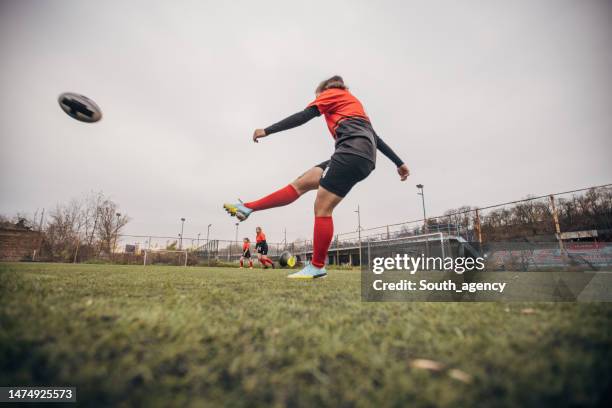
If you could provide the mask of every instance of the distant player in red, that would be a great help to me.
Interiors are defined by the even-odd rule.
[[[288,278],[312,279],[326,276],[325,264],[329,247],[333,234],[332,214],[334,209],[352,188],[356,184],[367,177],[375,168],[377,150],[379,150],[395,164],[402,182],[409,176],[409,169],[385,142],[376,133],[361,103],[349,90],[340,76],[334,76],[320,83],[316,90],[316,99],[303,110],[265,129],[255,129],[253,136],[254,143],[271,134],[299,126],[320,115],[324,115],[329,130],[335,142],[335,151],[331,159],[319,164],[312,168],[285,187],[267,196],[255,201],[244,203],[224,204],[224,209],[243,222],[252,212],[290,204],[303,194],[311,190],[317,190],[315,205],[315,215],[312,262],[299,272],[289,275]]]
[[[273,268],[275,267],[273,261],[267,257],[268,249],[268,245],[266,240],[266,236],[261,227],[257,226],[256,229],[256,251],[258,255],[258,260],[266,269],[269,265]]]
[[[253,267],[253,262],[251,258],[250,247],[250,242],[249,238],[244,238],[243,241],[242,254],[240,260],[240,268],[243,268],[245,258],[246,259],[248,259],[249,264],[249,268],[252,269]]]

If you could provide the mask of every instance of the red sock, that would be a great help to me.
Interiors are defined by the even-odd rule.
[[[295,188],[290,184],[283,188],[273,193],[258,200],[246,203],[244,203],[245,206],[256,211],[277,207],[288,205],[297,199],[299,195]]]
[[[240,266],[243,267],[243,261],[244,260],[240,259]]]
[[[272,265],[273,263],[270,258],[265,257],[264,259],[262,256],[262,262],[265,264]]]
[[[313,244],[313,250],[312,265],[318,268],[321,268],[325,266],[328,251],[333,235],[333,220],[331,216],[324,217],[315,217]]]
[[[251,267],[252,269],[253,265],[253,261],[251,260],[249,260],[249,267]]]

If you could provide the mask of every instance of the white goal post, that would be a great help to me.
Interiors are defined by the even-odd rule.
[[[143,262],[143,266],[147,266],[147,259],[150,259],[152,254],[170,254],[174,253],[179,254],[179,259],[182,263],[182,266],[187,267],[188,255],[188,250],[164,250],[156,249],[158,250],[145,249],[144,252]]]

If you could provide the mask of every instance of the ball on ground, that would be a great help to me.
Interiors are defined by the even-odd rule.
[[[282,252],[279,258],[279,264],[283,267],[291,267],[295,266],[296,262],[296,258],[290,252],[286,251],[285,251],[283,252]]]

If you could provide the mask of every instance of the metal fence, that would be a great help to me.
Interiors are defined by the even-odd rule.
[[[431,234],[441,234],[447,237],[457,237],[481,245],[492,242],[527,241],[556,242],[562,252],[566,242],[589,241],[612,241],[612,184],[599,186],[534,197],[481,207],[465,207],[449,211],[442,215],[337,234],[333,239],[330,250],[330,263],[359,265],[361,257],[359,250],[366,243],[421,236]],[[105,262],[142,264],[145,250],[151,253],[173,250],[188,251],[188,264],[206,264],[234,263],[241,257],[243,243],[232,240],[202,239],[198,237],[143,235],[117,235],[109,250],[102,250],[90,242],[82,241],[67,244],[60,255],[62,260],[70,259],[75,262]],[[312,240],[306,240],[289,243],[268,243],[270,257],[276,260],[285,249],[298,256],[301,261],[310,259],[312,252]],[[60,260],[45,257],[44,245],[38,245],[41,250],[36,260]],[[174,262],[168,257],[153,258],[170,263]],[[256,256],[253,243],[251,253]]]
[[[102,254],[102,258],[121,263],[144,263],[144,254],[148,253],[150,263],[184,264],[186,259],[180,254],[187,253],[188,258],[187,265],[217,265],[237,262],[242,255],[243,242],[234,240],[200,239],[188,237],[184,237],[181,242],[180,238],[163,236],[147,235],[133,235],[124,234],[117,236],[114,254]],[[291,252],[295,249],[293,244],[279,243],[268,243],[268,257],[275,260],[286,250]],[[253,259],[257,259],[257,253],[255,249],[255,242],[250,244],[250,252]]]
[[[587,188],[534,197],[513,201],[480,207],[467,207],[441,215],[393,224],[347,232],[336,235],[334,244],[341,246],[348,242],[380,240],[419,235],[426,233],[441,233],[460,236],[469,241],[486,242],[539,236],[554,237],[559,234],[564,238],[570,238],[573,232],[585,232],[581,237],[576,233],[576,238],[586,238],[586,231],[591,231],[591,235],[595,236],[594,231],[599,231],[599,235],[607,239],[612,228],[612,183],[600,186]]]
[[[612,241],[612,184],[605,185],[540,196],[528,197],[524,199],[480,207],[465,207],[436,216],[347,232],[337,234],[332,241],[330,249],[330,262],[358,264],[350,259],[359,259],[358,255],[344,257],[344,262],[341,253],[356,247],[363,247],[368,243],[435,234],[442,234],[448,237],[458,237],[466,241],[481,245],[494,242],[524,241],[556,242],[561,251],[565,250],[563,242],[590,241]],[[312,240],[293,242],[293,250],[305,259],[309,259],[312,252]]]

